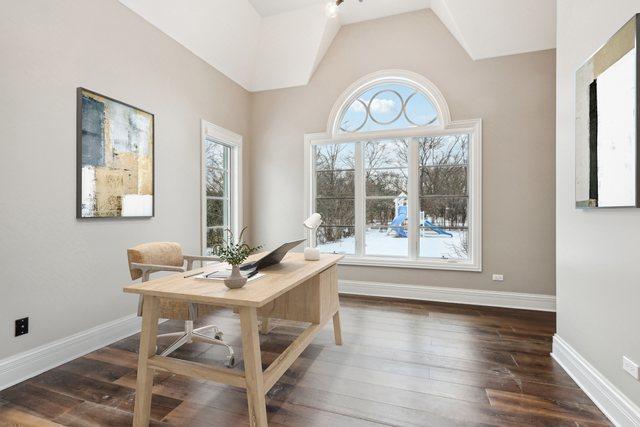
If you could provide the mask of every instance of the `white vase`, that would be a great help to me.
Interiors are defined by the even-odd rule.
[[[320,258],[320,252],[318,248],[317,248],[308,247],[304,249],[304,256],[305,260],[312,261],[318,261]]]
[[[247,278],[242,275],[240,271],[239,266],[234,265],[232,268],[231,275],[224,280],[224,284],[231,289],[235,289],[242,288],[247,282]]]

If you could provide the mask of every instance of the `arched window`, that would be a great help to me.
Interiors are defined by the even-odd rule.
[[[438,125],[439,116],[436,108],[428,95],[419,89],[404,83],[389,82],[377,84],[371,88],[367,88],[352,99],[347,107],[342,110],[339,123],[339,131],[343,133],[363,132],[398,129],[405,129],[414,127]]]
[[[420,75],[406,71],[392,70],[369,75],[351,85],[335,103],[329,118],[326,133],[305,135],[307,182],[306,212],[320,212],[324,221],[315,234],[308,237],[323,252],[345,253],[344,264],[453,269],[481,271],[480,243],[481,209],[481,123],[480,119],[452,122],[446,100],[436,86]]]

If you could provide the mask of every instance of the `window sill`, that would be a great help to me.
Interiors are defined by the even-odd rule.
[[[365,257],[358,257],[351,255],[346,255],[339,263],[340,265],[359,266],[392,267],[394,268],[429,269],[440,270],[459,271],[482,272],[481,265],[468,261],[438,260],[411,260],[387,258]]]

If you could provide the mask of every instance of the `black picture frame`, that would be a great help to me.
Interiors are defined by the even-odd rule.
[[[76,92],[76,219],[85,220],[141,219],[155,218],[156,208],[155,157],[155,146],[156,142],[155,133],[155,116],[154,114],[140,108],[97,92],[81,87],[77,87]],[[82,177],[83,135],[83,113],[82,109],[83,101],[83,93],[89,93],[98,96],[107,100],[141,112],[151,116],[151,135],[152,139],[151,150],[151,174],[152,178],[151,187],[152,200],[151,215],[137,216],[83,216],[82,211],[82,193],[83,187]]]

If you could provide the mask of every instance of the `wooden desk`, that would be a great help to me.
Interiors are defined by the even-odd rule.
[[[159,370],[222,383],[246,389],[251,426],[267,426],[265,395],[310,343],[323,326],[332,318],[336,344],[341,346],[341,336],[336,265],[343,255],[322,255],[319,261],[305,261],[303,254],[287,254],[281,263],[263,270],[266,276],[248,283],[241,289],[230,290],[222,283],[185,278],[183,273],[125,287],[124,292],[144,295],[135,403],[134,426],[147,426],[149,422],[154,370]],[[240,318],[245,369],[244,374],[209,366],[204,364],[155,355],[160,298],[234,308],[239,312]],[[263,372],[262,367],[257,318],[259,316],[307,322],[311,323],[291,345]],[[210,266],[198,270],[204,272],[213,271],[216,267]]]

